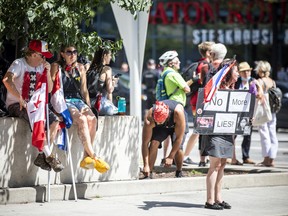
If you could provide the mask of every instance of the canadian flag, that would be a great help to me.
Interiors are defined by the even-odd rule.
[[[56,75],[53,87],[51,94],[51,99],[50,101],[55,111],[62,116],[64,124],[65,124],[66,128],[70,128],[73,122],[72,123],[72,118],[68,109],[64,98],[64,94],[62,86],[61,71],[60,67]]]
[[[72,124],[73,123],[72,118],[68,109],[64,98],[64,94],[62,86],[61,71],[60,67],[55,78],[53,88],[51,94],[51,99],[50,101],[55,111],[61,115],[63,119],[63,122],[60,122],[60,124],[55,142],[58,146],[59,149],[63,150],[67,150],[67,146],[66,133],[67,133],[66,128],[70,128]]]
[[[45,128],[46,116],[46,108],[48,92],[47,91],[47,72],[45,68],[44,71],[36,85],[35,91],[29,102],[27,104],[27,111],[29,118],[30,123],[32,130],[32,145],[36,147],[40,151],[44,150],[43,149],[46,138]]]

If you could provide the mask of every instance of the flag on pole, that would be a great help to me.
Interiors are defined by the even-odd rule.
[[[204,88],[204,103],[209,102],[211,101],[215,93],[219,87],[222,81],[227,74],[229,70],[233,67],[236,61],[232,61],[234,62],[229,65],[230,64],[225,64],[224,67],[221,68],[207,83]]]
[[[53,87],[51,94],[51,99],[50,101],[55,111],[60,114],[63,118],[63,122],[65,123],[66,128],[70,128],[73,122],[72,123],[72,118],[68,109],[64,98],[64,94],[62,86],[61,72],[60,69],[59,69],[56,75]]]
[[[43,151],[44,143],[46,139],[45,127],[46,117],[46,108],[48,92],[47,83],[47,72],[45,68],[44,71],[41,76],[37,84],[36,85],[35,91],[32,96],[30,100],[27,104],[27,111],[30,123],[32,130],[32,145],[36,147],[39,151]]]
[[[59,125],[59,127],[55,141],[56,145],[57,143],[58,148],[62,150],[67,151],[67,138],[66,133],[67,133],[65,125],[62,121]]]

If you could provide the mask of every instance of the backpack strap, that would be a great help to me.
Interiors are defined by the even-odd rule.
[[[163,76],[163,80],[164,86],[166,93],[168,92],[167,91],[165,83],[165,79],[168,73],[173,72],[172,70],[168,70],[164,72]],[[174,91],[170,94],[169,95],[167,94],[168,98],[171,98],[169,97],[176,93],[176,91],[180,88],[177,86]]]

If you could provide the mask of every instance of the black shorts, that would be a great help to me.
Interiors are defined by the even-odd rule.
[[[27,110],[25,109],[20,110],[20,104],[18,103],[14,103],[16,104],[11,104],[8,108],[8,112],[10,117],[18,117],[23,119],[28,122],[30,128],[31,130],[31,128],[28,115],[27,112]],[[55,113],[54,113],[49,109],[48,108],[49,112],[49,125],[50,125],[55,121],[59,121],[59,119]]]
[[[174,128],[168,128],[158,127],[154,127],[153,129],[151,141],[153,140],[161,142],[160,143],[159,148],[162,148],[162,144],[161,143],[169,136],[170,136],[172,144],[172,147],[176,138],[174,131]],[[187,134],[185,131],[182,142],[180,146],[180,149],[183,150],[183,146],[186,138],[186,134]]]

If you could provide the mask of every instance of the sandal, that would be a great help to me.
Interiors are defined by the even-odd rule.
[[[216,203],[212,204],[209,204],[207,201],[205,204],[205,208],[209,209],[218,210],[223,210],[223,207],[220,205]]]
[[[243,165],[243,163],[242,163],[237,160],[235,161],[237,162],[231,162],[231,165]]]
[[[225,209],[231,209],[232,208],[231,205],[224,201],[221,202],[223,203],[216,203],[221,206]]]

